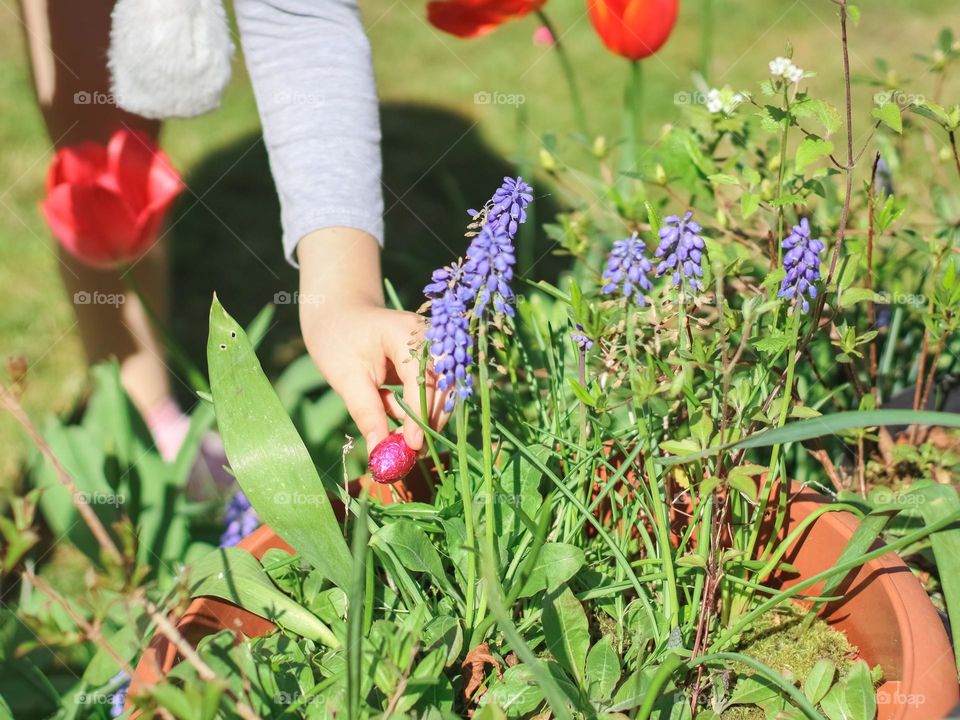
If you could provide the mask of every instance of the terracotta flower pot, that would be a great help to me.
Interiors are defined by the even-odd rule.
[[[945,716],[960,700],[952,650],[941,620],[915,576],[893,552],[865,564],[843,587],[844,598],[823,608],[820,616],[847,636],[870,666],[881,664],[886,679],[878,691],[878,720],[936,720]],[[798,568],[798,576],[777,578],[785,587],[833,566],[858,524],[854,516],[844,512],[830,512],[819,517],[789,551],[785,560]],[[187,640],[195,644],[204,636],[228,628],[248,637],[260,636],[273,630],[272,623],[220,599],[201,598],[194,600],[176,624]],[[136,667],[130,694],[161,679],[179,660],[175,649],[163,637],[155,637]],[[798,490],[791,501],[785,533],[827,500],[823,496],[806,489]],[[258,558],[271,548],[291,549],[268,528],[263,526],[238,545]],[[805,592],[814,595],[821,589],[816,585]],[[392,497],[388,492],[383,499],[389,502]]]

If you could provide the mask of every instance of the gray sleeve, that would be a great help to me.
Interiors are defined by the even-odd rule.
[[[246,62],[255,93],[271,168],[280,199],[284,250],[288,260],[296,266],[295,249],[300,239],[311,231],[332,226],[347,226],[368,232],[382,244],[383,220],[379,114],[369,46],[355,0],[235,0],[235,8]]]

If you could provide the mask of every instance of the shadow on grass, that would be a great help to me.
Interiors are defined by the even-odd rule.
[[[171,253],[174,330],[194,358],[203,365],[210,298],[215,290],[226,308],[243,323],[249,322],[265,304],[289,297],[297,286],[297,271],[286,263],[281,249],[278,202],[262,139],[249,135],[207,157],[185,178],[191,190],[178,203],[171,219]],[[447,263],[465,251],[466,208],[480,206],[505,176],[518,171],[486,144],[472,120],[440,108],[409,104],[385,104],[381,109],[383,135],[386,244],[383,258],[384,274],[395,286],[406,308],[415,310],[422,301],[421,290],[434,268]],[[303,351],[294,304],[278,304],[274,325],[259,353],[268,374],[274,375]],[[537,277],[555,276],[556,262],[544,261],[537,265]],[[547,249],[547,240],[540,234],[530,255],[539,259]],[[547,199],[538,201],[538,218],[550,217],[554,210]]]

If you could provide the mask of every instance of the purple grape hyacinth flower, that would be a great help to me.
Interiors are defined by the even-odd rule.
[[[677,216],[670,216],[666,218],[658,233],[660,241],[655,253],[655,257],[664,259],[657,265],[656,274],[659,277],[670,271],[672,275],[673,286],[680,287],[684,279],[693,291],[699,291],[704,289],[699,279],[703,276],[702,266],[705,244],[700,234],[703,228],[692,219],[692,212],[687,212],[682,219]]]
[[[469,245],[465,260],[435,271],[423,292],[431,301],[431,315],[426,337],[429,342],[438,389],[446,394],[445,411],[451,412],[458,398],[466,401],[473,393],[473,383],[469,372],[472,361],[473,340],[470,333],[471,319],[483,322],[485,310],[492,305],[495,315],[513,317],[515,313],[511,304],[515,297],[511,286],[516,258],[512,239],[521,223],[526,221],[526,207],[533,200],[532,189],[519,178],[507,177],[485,206],[485,212],[468,211],[472,218],[484,217],[484,223]]]
[[[804,313],[809,312],[809,303],[806,296],[813,300],[817,295],[815,283],[820,279],[820,255],[826,247],[821,240],[812,238],[808,218],[802,218],[799,225],[793,226],[791,233],[782,241],[783,257],[783,267],[786,273],[778,293],[779,298],[792,299],[799,303]]]
[[[513,278],[513,268],[516,262],[514,248],[510,238],[501,227],[486,223],[467,249],[467,258],[463,267],[462,282],[464,293],[464,300],[475,300],[474,310],[477,317],[481,317],[492,300],[495,312],[513,317],[514,310],[510,303],[514,300],[514,294],[510,284]]]
[[[225,529],[220,541],[220,547],[229,547],[237,544],[259,527],[260,521],[248,498],[242,490],[238,490],[228,502],[225,515]]]
[[[652,290],[652,284],[647,276],[653,267],[646,256],[646,246],[635,231],[631,237],[615,242],[607,261],[602,277],[606,282],[601,291],[605,295],[618,293],[625,298],[633,298],[638,306],[645,306],[647,301],[644,293]]]
[[[571,337],[578,346],[579,349],[584,352],[588,351],[593,348],[594,342],[586,333],[582,325],[576,324],[574,331],[571,333]]]
[[[495,192],[488,204],[488,208],[486,224],[494,227],[503,229],[509,238],[513,238],[517,234],[518,226],[526,221],[526,207],[533,199],[532,188],[518,176],[518,178],[504,177],[503,184]]]
[[[110,684],[119,683],[114,691],[110,696],[110,716],[114,718],[120,717],[123,713],[126,697],[130,686],[131,680],[129,676],[126,672],[121,670],[110,680]]]
[[[440,392],[448,393],[444,411],[451,412],[458,396],[462,401],[468,399],[473,393],[472,378],[469,373],[472,357],[473,340],[470,334],[470,322],[463,296],[467,294],[461,285],[446,290],[441,296],[432,299],[430,324],[426,332],[426,339],[431,342],[430,352],[434,359],[434,371],[437,376],[437,387]]]

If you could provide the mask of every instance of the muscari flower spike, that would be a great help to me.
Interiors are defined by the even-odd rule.
[[[473,342],[470,332],[470,323],[463,288],[456,285],[446,290],[441,296],[433,298],[431,305],[431,316],[426,338],[431,343],[430,352],[434,360],[433,370],[437,377],[437,387],[440,392],[449,393],[445,405],[445,412],[451,412],[457,399],[466,400],[473,394],[472,378],[468,372],[472,362],[472,352]]]
[[[815,283],[820,279],[820,255],[826,247],[821,240],[811,238],[810,226],[807,218],[802,218],[799,225],[793,226],[791,233],[782,241],[783,257],[783,266],[786,273],[778,293],[778,297],[793,300],[799,303],[804,313],[809,311],[808,297],[813,300],[817,295]]]
[[[648,278],[652,266],[646,255],[646,246],[635,231],[631,237],[615,242],[607,260],[607,264],[602,276],[606,282],[601,291],[605,295],[618,293],[625,298],[633,298],[637,305],[642,307],[646,305],[646,298],[643,292],[652,290],[652,284]]]
[[[657,265],[656,274],[659,277],[670,271],[672,275],[673,285],[679,288],[684,279],[693,291],[701,291],[703,287],[699,279],[703,274],[702,266],[705,244],[700,234],[702,227],[692,219],[692,212],[687,212],[682,219],[677,216],[670,216],[666,218],[658,233],[660,241],[655,253],[656,258],[665,258]]]
[[[244,492],[239,489],[228,502],[225,515],[225,530],[221,537],[220,547],[229,547],[237,544],[260,526],[260,520]]]
[[[123,713],[124,708],[131,681],[130,677],[126,672],[121,670],[110,680],[110,684],[119,683],[113,693],[109,695],[110,701],[110,717],[115,718],[120,717]]]
[[[435,271],[424,291],[431,302],[431,317],[426,336],[429,341],[439,391],[449,393],[445,405],[446,412],[452,411],[457,399],[466,400],[474,393],[470,370],[473,342],[470,332],[471,316],[481,319],[492,304],[495,316],[513,316],[513,291],[510,286],[516,261],[513,240],[519,225],[526,220],[526,207],[533,199],[531,187],[520,178],[507,177],[484,207],[486,212],[468,211],[472,218],[484,217],[484,223],[468,248],[465,261]]]

